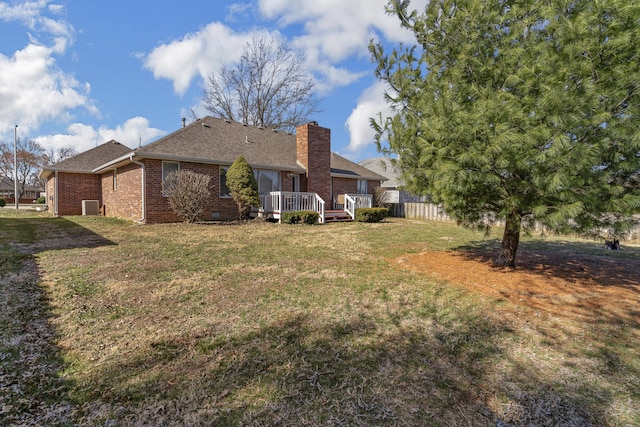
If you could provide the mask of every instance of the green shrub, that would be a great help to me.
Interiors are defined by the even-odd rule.
[[[386,208],[360,208],[356,209],[355,216],[355,221],[360,222],[380,222],[386,218],[389,214],[389,210]]]
[[[319,219],[319,213],[314,211],[304,210],[300,212],[301,218],[301,222],[307,224],[312,225],[317,223]]]
[[[296,224],[300,223],[312,225],[317,223],[319,218],[318,212],[305,210],[300,211],[294,211],[282,213],[281,222],[287,224]]]
[[[46,198],[42,196],[38,198],[37,197],[36,203],[39,204],[45,204],[46,202]]]
[[[281,218],[281,222],[285,224],[296,224],[300,222],[300,219],[299,212],[295,211],[290,211],[292,212],[286,212],[282,213]]]
[[[241,220],[249,220],[252,207],[260,207],[260,200],[258,190],[258,184],[255,178],[253,169],[249,163],[245,160],[243,156],[239,156],[229,168],[226,173],[226,184],[230,192],[238,207],[239,216]]]
[[[0,207],[5,207],[6,205],[6,200],[4,198],[0,198]]]

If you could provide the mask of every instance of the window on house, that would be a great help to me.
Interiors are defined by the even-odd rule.
[[[114,191],[117,190],[117,169],[114,169],[113,172],[113,189]]]
[[[300,192],[300,176],[298,175],[292,175],[292,191],[295,192]]]
[[[226,176],[228,169],[228,167],[224,166],[220,166],[219,169],[220,192],[220,197],[231,197],[230,191],[226,183]]]
[[[280,174],[278,171],[264,170],[254,170],[254,175],[258,183],[258,191],[260,194],[278,191],[281,191],[281,185]]]
[[[367,194],[368,189],[367,186],[367,180],[363,180],[359,179],[357,182],[357,188],[358,194]]]
[[[180,171],[179,162],[175,162],[163,161],[162,164],[162,177],[163,185],[166,178],[170,173]],[[164,195],[164,189],[163,191],[163,197]]]

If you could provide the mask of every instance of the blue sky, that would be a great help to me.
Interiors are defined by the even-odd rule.
[[[207,76],[216,71],[221,63],[233,64],[239,57],[243,47],[255,34],[283,38],[292,49],[302,52],[306,58],[305,69],[313,76],[322,111],[312,118],[332,130],[332,150],[356,161],[377,155],[368,118],[387,111],[383,98],[384,87],[375,80],[367,46],[371,38],[390,45],[413,41],[410,34],[401,28],[397,20],[384,12],[385,0],[275,0],[227,1],[183,0],[176,2],[138,0],[132,1],[42,0],[0,1],[0,140],[12,142],[15,123],[21,138],[35,139],[47,148],[72,147],[80,152],[112,139],[134,148],[140,143],[145,144],[179,128],[183,117],[191,118],[190,110],[206,115],[199,106]]]

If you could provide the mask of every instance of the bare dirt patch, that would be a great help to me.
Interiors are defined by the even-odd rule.
[[[495,267],[491,263],[496,256],[495,252],[483,250],[479,251],[426,252],[402,256],[394,261],[403,268],[428,274],[434,277],[463,287],[474,293],[510,303],[507,307],[529,307],[537,314],[543,313],[559,317],[581,321],[612,320],[635,323],[640,320],[640,263],[637,258],[633,259],[576,253],[567,251],[533,253],[525,252],[518,253],[518,265],[515,269]]]

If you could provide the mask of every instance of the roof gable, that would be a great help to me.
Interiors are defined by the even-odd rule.
[[[114,140],[111,140],[94,148],[64,160],[46,168],[42,171],[59,171],[81,173],[91,173],[96,168],[117,158],[133,152],[133,150]]]
[[[135,150],[137,156],[146,157],[170,158],[175,160],[196,161],[223,164],[232,164],[241,154],[251,165],[266,166],[275,169],[300,169],[296,156],[296,137],[290,133],[248,125],[219,118],[205,117],[194,122],[154,142]]]
[[[392,160],[386,157],[379,157],[375,158],[371,158],[363,160],[359,163],[362,166],[379,174],[386,176],[387,180],[383,186],[386,187],[399,187],[403,185],[401,174],[399,170]]]
[[[351,176],[358,179],[364,179],[378,181],[386,181],[387,178],[345,158],[335,153],[332,153],[331,160],[331,171],[332,175],[338,175],[346,177]]]

